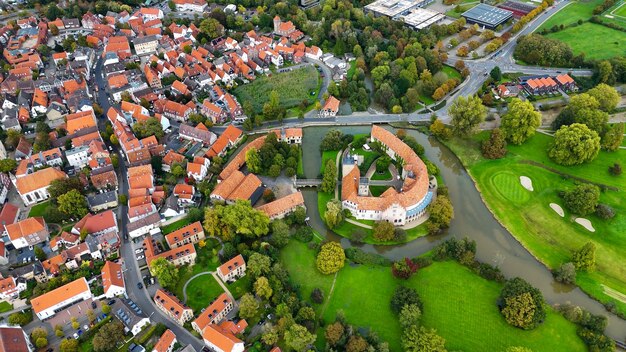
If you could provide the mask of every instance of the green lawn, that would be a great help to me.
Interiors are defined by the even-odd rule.
[[[337,155],[340,151],[324,151],[323,153],[322,151],[322,156],[320,170],[320,174],[323,174],[324,169],[326,164],[328,160],[331,160],[336,161]]]
[[[401,351],[400,339],[401,329],[396,315],[391,311],[389,303],[396,286],[403,284],[415,288],[420,294],[424,303],[423,324],[437,329],[446,340],[447,350],[480,351],[503,351],[509,346],[527,346],[536,351],[584,351],[585,347],[575,333],[576,327],[550,310],[543,325],[533,331],[525,331],[511,327],[503,320],[496,306],[496,298],[499,294],[502,285],[481,278],[466,268],[454,262],[436,263],[420,271],[407,282],[394,278],[389,267],[356,265],[347,265],[338,273],[332,296],[328,295],[334,277],[321,275],[315,268],[314,253],[303,243],[292,241],[281,252],[281,260],[289,272],[292,280],[299,285],[303,299],[309,300],[310,292],[315,288],[323,289],[327,305],[322,316],[325,323],[334,322],[337,311],[343,310],[348,322],[358,327],[370,327],[385,341],[389,342],[391,351]],[[319,315],[321,307],[316,306]]]
[[[374,196],[376,197],[379,196],[386,191],[389,187],[390,186],[370,186],[370,193]]]
[[[390,172],[388,168],[385,172],[382,173],[374,172],[371,178],[373,180],[391,180],[392,178],[391,172]]]
[[[219,248],[219,243],[214,239],[209,239],[205,241],[206,245],[203,249],[196,245],[196,249],[197,255],[196,260],[196,264],[192,266],[184,266],[179,268],[179,278],[176,286],[172,289],[172,293],[180,299],[183,300],[183,292],[182,292],[184,285],[190,278],[199,273],[213,271],[221,264],[217,255]]]
[[[614,177],[606,169],[615,162],[626,164],[626,149],[611,153],[603,152],[591,163],[569,167],[554,164],[547,156],[546,150],[553,137],[537,134],[522,146],[508,146],[507,158],[496,160],[484,160],[477,151],[478,139],[486,138],[486,134],[482,133],[470,141],[454,140],[448,143],[461,159],[478,186],[486,203],[496,216],[526,248],[550,268],[555,268],[571,259],[572,253],[589,241],[595,243],[597,250],[596,256],[597,270],[591,273],[579,273],[577,283],[584,291],[603,302],[614,299],[605,293],[603,285],[626,295],[626,267],[617,264],[626,261],[626,204],[623,200],[626,187],[626,176]],[[602,220],[593,214],[586,217],[591,221],[597,232],[591,233],[573,221],[575,216],[566,209],[558,194],[562,190],[571,189],[574,185],[573,181],[543,168],[523,163],[528,160],[536,161],[570,175],[618,188],[620,191],[603,191],[599,201],[613,207],[617,214],[612,220]],[[530,177],[535,191],[525,197],[514,181],[520,176]],[[559,217],[548,205],[553,202],[559,204],[565,209],[565,218]],[[615,301],[619,310],[626,313],[626,302]]]
[[[593,15],[593,9],[600,4],[602,4],[603,0],[587,0],[585,1],[573,1],[568,5],[552,16],[537,29],[538,32],[544,29],[549,29],[556,25],[557,26],[562,25],[566,26],[570,24],[575,23],[579,20],[588,21]]]
[[[251,286],[251,276],[247,275],[230,284],[226,284],[229,290],[236,300],[243,296],[246,292],[250,292]]]
[[[446,73],[449,79],[450,78],[458,79],[461,82],[463,80],[459,71],[458,71],[453,67],[445,65],[444,65],[442,69],[442,72]]]
[[[1,301],[3,302],[0,302],[0,313],[6,312],[11,310],[13,309],[13,305],[10,303],[5,301]]]
[[[596,59],[601,60],[623,55],[626,48],[626,33],[597,24],[591,23],[584,23],[583,25],[565,29],[559,32],[547,34],[547,37],[559,40],[567,44],[571,47],[574,54],[584,53],[586,59]],[[602,49],[598,50],[598,43],[602,43]]]
[[[161,227],[161,232],[165,235],[170,233],[190,224],[192,222],[186,217],[183,218],[167,225]]]
[[[197,313],[204,309],[224,291],[212,275],[209,274],[197,277],[191,281],[189,283],[186,290],[188,301],[185,303]]]
[[[279,94],[281,105],[286,108],[294,107],[301,103],[303,100],[307,100],[309,104],[313,103],[316,95],[310,95],[317,90],[319,72],[312,66],[306,66],[292,71],[280,73],[273,73],[268,76],[260,76],[252,82],[247,84],[238,86],[233,92],[239,101],[250,101],[254,109],[257,113],[261,113],[263,105],[269,100],[270,93],[275,90]]]
[[[50,204],[50,201],[45,201],[47,202],[40,203],[32,207],[30,211],[28,216],[30,217],[34,217],[43,216],[46,209]]]

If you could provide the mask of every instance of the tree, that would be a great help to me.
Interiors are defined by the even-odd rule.
[[[181,164],[179,163],[174,163],[171,167],[171,173],[177,178],[183,177],[186,173],[185,167]]]
[[[404,306],[400,312],[399,317],[399,322],[403,329],[407,329],[411,326],[418,326],[421,318],[421,311],[419,307],[415,304],[408,304]]]
[[[153,275],[157,278],[161,286],[168,288],[173,287],[177,283],[178,279],[178,270],[175,265],[164,258],[161,257],[154,260],[150,263],[150,270]]]
[[[571,98],[568,106],[564,109],[562,111],[554,122],[554,127],[560,127],[559,124],[578,123],[584,124],[591,129],[601,134],[605,128],[608,120],[608,113],[599,109],[600,105],[599,101],[594,97],[586,93],[582,93]]]
[[[259,308],[259,304],[257,300],[249,293],[245,293],[241,298],[240,303],[239,316],[244,319],[251,319],[256,315]]]
[[[449,113],[452,118],[452,125],[453,131],[456,135],[464,137],[470,135],[479,124],[484,121],[486,114],[486,108],[482,105],[482,101],[479,97],[475,96],[464,97],[460,95],[452,104],[449,109]]]
[[[204,225],[205,230],[209,236],[216,236],[226,241],[230,241],[236,234],[240,234],[246,237],[253,238],[259,237],[267,234],[269,230],[269,217],[263,212],[251,207],[250,202],[245,200],[237,200],[234,204],[226,205],[217,205],[212,208],[209,207],[205,208]]]
[[[48,258],[47,257],[45,253],[41,247],[37,246],[35,246],[34,249],[35,256],[38,260],[42,261],[46,261],[44,260]]]
[[[264,255],[257,252],[253,252],[248,259],[247,268],[248,273],[253,277],[259,277],[266,274],[269,274],[271,265],[271,260],[269,256]]]
[[[388,170],[390,165],[392,161],[390,157],[386,155],[385,155],[381,157],[379,157],[376,161],[376,171],[379,173],[383,173]]]
[[[601,143],[602,149],[609,151],[616,151],[622,145],[624,138],[624,125],[623,121],[622,123],[618,123],[614,125],[607,130],[602,137]]]
[[[519,328],[526,329],[532,328],[533,318],[536,310],[536,306],[530,293],[526,292],[519,295],[505,298],[505,306],[501,311],[506,321],[511,325]]]
[[[47,338],[48,333],[46,329],[42,327],[40,327],[33,329],[33,331],[31,333],[31,337],[33,341],[37,340],[39,338]]]
[[[404,258],[393,263],[392,266],[392,273],[396,278],[405,279],[405,280],[409,278],[417,271],[418,267],[412,260],[408,258]]]
[[[447,228],[454,216],[454,212],[453,207],[448,197],[444,195],[438,195],[432,203],[428,206],[429,220],[428,218],[429,229],[429,233],[433,234],[438,232],[442,229]]]
[[[342,222],[344,218],[343,213],[342,206],[340,201],[336,199],[331,199],[326,205],[326,211],[324,214],[324,219],[327,226],[331,229],[335,228],[337,226]]]
[[[151,117],[146,120],[138,122],[133,125],[133,131],[138,138],[145,138],[154,135],[157,139],[161,139],[164,135],[164,131],[160,122],[157,118]]]
[[[605,220],[612,219],[616,215],[614,209],[608,205],[604,204],[598,204],[595,212],[598,217]]]
[[[172,12],[176,11],[176,5],[173,0],[172,2],[171,0],[167,2],[169,8]]]
[[[320,251],[317,256],[316,261],[316,266],[319,271],[323,274],[327,275],[336,273],[344,266],[346,257],[343,249],[339,243],[335,242],[329,242],[322,245]]]
[[[103,304],[101,308],[102,312],[105,314],[109,314],[111,311],[111,307],[107,304]]]
[[[321,142],[320,147],[320,151],[333,151],[340,150],[343,146],[343,132],[334,129],[327,132]]]
[[[117,320],[113,320],[106,324],[101,327],[95,334],[93,340],[93,348],[95,352],[102,352],[113,351],[117,350],[117,343],[124,340],[124,327],[121,322]]]
[[[224,33],[224,28],[216,19],[212,18],[207,18],[202,21],[199,28],[201,32],[207,35],[211,39],[213,39],[222,36]]]
[[[261,160],[257,149],[253,148],[250,148],[247,152],[246,150],[245,158],[246,164],[248,168],[251,173],[261,173]]]
[[[587,242],[582,248],[575,252],[573,256],[572,261],[577,270],[588,271],[593,271],[595,268],[595,255],[596,247],[593,242]]]
[[[573,189],[566,191],[563,197],[566,207],[575,214],[584,215],[590,214],[594,212],[598,203],[600,196],[600,191],[598,187],[591,184],[584,183],[576,186]]]
[[[496,82],[497,82],[501,81],[502,77],[502,74],[500,68],[497,66],[496,66],[490,71],[490,75],[492,79]]]
[[[502,118],[500,127],[504,133],[507,140],[511,143],[518,145],[523,143],[534,134],[536,129],[541,125],[541,113],[536,110],[530,101],[523,101],[515,97],[508,105],[508,111]]]
[[[36,347],[41,349],[47,346],[48,345],[48,341],[47,338],[43,337],[40,337],[36,339],[35,342]]]
[[[611,166],[609,166],[608,170],[610,174],[614,176],[618,176],[621,175],[622,171],[622,168],[620,164],[619,163],[615,163]]]
[[[268,346],[272,346],[279,342],[280,337],[280,333],[278,329],[272,323],[268,323],[262,326],[262,334],[261,339],[264,344]]]
[[[445,339],[437,334],[436,330],[423,327],[418,327],[414,325],[404,331],[402,337],[402,342],[403,350],[409,352],[446,352],[445,343]]]
[[[293,324],[284,334],[285,341],[288,346],[296,351],[301,352],[306,351],[308,347],[314,343],[316,339],[316,335],[310,333],[304,326],[297,324]]]
[[[131,93],[129,91],[125,91],[121,93],[120,97],[122,101],[128,102],[132,102],[133,99]]]
[[[600,110],[611,113],[613,111],[621,99],[620,95],[615,88],[611,86],[604,83],[600,83],[600,84],[593,88],[586,93],[595,98],[598,101]]]
[[[327,342],[330,346],[336,346],[343,337],[345,330],[343,325],[340,321],[336,321],[326,327],[325,335]]]
[[[317,304],[319,304],[323,303],[324,298],[324,294],[322,290],[318,288],[314,288],[311,293],[310,297],[313,302]]]
[[[78,340],[74,339],[62,339],[59,346],[60,352],[78,352],[79,350],[79,345]]]
[[[446,140],[450,138],[452,134],[451,130],[445,126],[441,120],[437,119],[430,125],[429,129],[432,134],[436,137],[441,139]]]
[[[482,141],[481,146],[481,151],[483,156],[488,159],[497,159],[501,158],[505,156],[507,152],[505,139],[504,135],[499,128],[494,128],[490,133],[490,139]]]
[[[23,326],[31,322],[32,320],[32,313],[24,312],[26,313],[15,312],[17,313],[13,313],[8,317],[8,321],[10,325],[16,325]]]
[[[358,335],[353,335],[348,339],[348,343],[346,345],[346,351],[349,352],[365,352],[369,346],[367,342],[362,336]]]
[[[285,222],[281,220],[277,220],[272,223],[272,235],[270,239],[270,243],[278,248],[282,248],[288,244],[290,236],[289,230],[289,226]]]
[[[272,295],[273,291],[271,287],[267,278],[262,276],[258,277],[254,284],[254,290],[256,295],[261,298],[268,300]]]
[[[567,126],[562,126],[556,133],[553,143],[548,152],[549,155],[556,163],[567,166],[585,163],[594,159],[598,154],[600,147],[600,138],[596,132],[590,129],[585,125],[577,123]]]
[[[336,161],[329,159],[326,163],[324,170],[324,174],[320,188],[321,191],[325,193],[330,193],[334,192],[337,182],[337,170]]]
[[[575,266],[572,262],[568,262],[563,264],[555,270],[554,274],[555,280],[562,283],[571,284],[575,284],[576,278],[576,270]]]
[[[57,27],[56,24],[52,23],[50,23],[48,27],[50,31],[50,32],[53,36],[57,36],[59,33],[58,25]],[[47,48],[47,45],[46,46]]]
[[[373,237],[377,240],[383,242],[392,240],[394,237],[394,231],[395,229],[393,224],[388,221],[385,220],[377,222],[374,226],[373,231]]]
[[[119,141],[116,135],[115,134],[111,134],[109,139],[112,144],[117,146],[118,144],[119,146]]]
[[[5,173],[9,173],[16,169],[17,165],[17,161],[15,159],[7,158],[8,159],[4,159],[0,160],[0,172]]]
[[[69,216],[81,218],[85,216],[88,212],[88,206],[85,197],[78,191],[73,189],[58,197],[57,201],[58,203],[58,209]]]
[[[397,314],[399,314],[404,306],[413,304],[417,306],[421,311],[422,307],[421,299],[415,289],[403,286],[397,286],[395,290],[390,303],[392,311]]]

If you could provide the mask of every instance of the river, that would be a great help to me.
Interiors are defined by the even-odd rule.
[[[455,213],[449,229],[441,235],[424,237],[403,245],[387,246],[357,245],[364,250],[378,253],[392,260],[417,256],[430,250],[448,236],[467,237],[475,241],[477,245],[476,258],[480,261],[499,266],[506,278],[521,277],[541,290],[547,302],[553,304],[570,302],[586,309],[595,314],[608,315],[609,322],[606,332],[610,337],[622,341],[626,338],[626,321],[606,311],[600,303],[590,298],[581,290],[574,286],[560,284],[554,280],[550,271],[530,254],[506,229],[499,224],[483,202],[471,178],[455,155],[436,140],[414,130],[407,130],[408,134],[414,137],[425,149],[425,156],[439,167],[441,175],[448,189]],[[306,127],[303,133],[303,152],[304,170],[306,178],[318,178],[322,158],[318,147],[323,137],[330,127]],[[327,229],[320,216],[317,206],[317,194],[315,189],[306,188],[302,190],[311,224],[316,230],[333,240],[340,241],[344,247],[356,246],[348,240]],[[370,133],[370,126],[336,127],[344,133],[355,134]]]

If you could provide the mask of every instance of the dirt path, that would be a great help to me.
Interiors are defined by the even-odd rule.
[[[332,293],[333,294],[338,272],[334,274],[334,276],[330,291],[322,309],[319,316],[320,318],[323,317],[323,316],[332,297]]]

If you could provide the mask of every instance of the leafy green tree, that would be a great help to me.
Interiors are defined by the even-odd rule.
[[[321,273],[326,275],[335,273],[339,271],[344,266],[346,257],[343,249],[339,243],[335,242],[329,242],[322,245],[321,249],[317,256],[316,261],[316,267]]]
[[[185,176],[186,172],[185,168],[182,164],[178,163],[174,163],[171,168],[171,173],[177,178],[179,178]]]
[[[429,216],[428,223],[429,233],[434,234],[438,232],[442,229],[447,228],[454,216],[454,212],[453,207],[448,197],[444,195],[438,195],[432,203],[428,206],[428,210]]]
[[[253,173],[258,174],[256,173],[261,173],[261,160],[258,152],[257,149],[251,148],[246,152],[245,156],[246,164],[250,172]]]
[[[391,241],[394,237],[395,228],[393,224],[388,221],[384,220],[383,221],[379,221],[374,225],[373,230],[373,237],[377,240],[382,242]]]
[[[500,127],[509,142],[518,145],[523,143],[534,134],[536,129],[541,125],[541,113],[536,110],[530,101],[523,101],[515,97],[508,105],[508,111],[502,118],[501,125]]]
[[[73,189],[58,197],[57,201],[58,203],[58,209],[62,212],[70,216],[75,217],[81,218],[88,213],[88,206],[85,197],[78,191]]]
[[[35,344],[37,348],[41,349],[47,346],[48,345],[48,341],[47,338],[44,337],[40,337],[35,340]]]
[[[600,83],[600,84],[586,92],[593,97],[598,101],[600,110],[611,113],[613,111],[621,99],[620,95],[615,88],[611,86],[604,83]]]
[[[260,237],[267,234],[269,230],[269,218],[265,213],[256,209],[252,208],[249,201],[239,200],[230,205],[217,205],[212,208],[207,207],[205,210],[204,227],[209,236],[215,236],[219,237],[223,240],[230,241],[237,233],[252,238]]]
[[[216,19],[212,18],[208,18],[203,20],[200,24],[199,28],[200,32],[201,32],[207,35],[212,39],[220,37],[224,34],[224,28]]]
[[[281,220],[276,220],[271,224],[272,230],[272,235],[270,241],[272,245],[278,248],[282,248],[288,244],[290,236],[289,230],[289,226],[285,222]]]
[[[450,105],[449,113],[452,118],[452,127],[454,134],[463,137],[470,135],[481,122],[483,122],[486,116],[486,109],[482,104],[482,100],[476,96],[470,96],[466,97],[460,96]]]
[[[250,293],[246,293],[241,297],[240,303],[239,316],[244,319],[250,319],[254,317],[257,313],[259,308],[259,304],[257,300]]]
[[[334,129],[327,132],[322,140],[320,147],[320,151],[334,151],[339,150],[343,148],[343,132]]]
[[[5,173],[13,172],[13,170],[15,170],[17,166],[17,162],[16,160],[11,158],[6,158],[8,159],[4,159],[0,160],[0,172]]]
[[[8,320],[9,324],[14,325],[24,326],[32,321],[32,313],[27,312],[21,313],[22,312],[17,312],[10,315],[9,314]]]
[[[133,131],[138,138],[145,138],[154,135],[157,139],[161,139],[164,135],[164,131],[160,122],[157,118],[151,117],[146,120],[138,122],[133,125]]]
[[[270,257],[257,252],[253,252],[248,259],[247,268],[248,273],[254,278],[256,277],[260,277],[263,275],[270,273],[271,261]]]
[[[582,93],[571,98],[567,107],[562,111],[557,120],[561,119],[563,124],[567,124],[568,121],[584,124],[591,129],[595,131],[599,134],[603,132],[608,120],[608,113],[599,109],[600,105],[599,101],[594,97],[587,93]]]
[[[321,191],[325,193],[330,193],[334,192],[336,187],[338,174],[337,168],[335,160],[328,159],[326,163],[324,170],[324,174],[320,188]]]
[[[567,126],[563,126],[556,132],[554,140],[548,152],[550,158],[559,164],[568,166],[572,165],[581,164],[593,160],[598,154],[600,147],[600,138],[596,132],[589,129],[586,125],[577,123]]]
[[[81,191],[83,188],[81,181],[76,177],[72,177],[68,178],[53,180],[48,188],[48,192],[52,199],[57,199],[62,195],[67,193],[73,190]]]
[[[42,327],[40,327],[33,329],[33,331],[31,333],[31,338],[34,342],[35,341],[40,338],[47,338],[48,333],[46,329]]]
[[[614,125],[607,130],[602,137],[601,143],[602,149],[609,151],[615,151],[619,149],[623,142],[624,138],[624,122],[618,123]]]
[[[150,270],[153,275],[157,278],[161,286],[165,288],[170,288],[175,286],[178,280],[179,275],[178,270],[173,263],[169,262],[166,258],[161,257],[154,260],[150,263]]]
[[[326,205],[326,211],[324,214],[324,220],[327,226],[332,229],[339,225],[343,221],[344,217],[341,202],[336,199],[331,199]]]
[[[505,306],[502,310],[502,313],[505,319],[510,325],[524,329],[531,327],[536,308],[532,296],[527,292],[514,296],[508,297],[504,300],[506,301]]]
[[[401,309],[399,316],[399,321],[403,329],[407,329],[411,326],[418,326],[421,318],[421,311],[418,305],[414,304],[407,304]]]
[[[416,305],[421,311],[422,307],[422,303],[420,297],[415,289],[403,286],[397,286],[395,290],[390,303],[392,311],[397,314],[399,314],[405,305]]]
[[[47,257],[43,249],[38,246],[35,246],[34,249],[35,256],[38,260],[43,261],[47,259]]]
[[[502,74],[500,68],[497,66],[496,66],[490,71],[490,75],[492,79],[496,82],[499,82],[502,78]]]
[[[259,277],[258,277],[254,284],[254,290],[256,295],[261,298],[267,300],[272,296],[273,292],[268,280],[266,277],[261,276]]]
[[[79,344],[78,340],[74,339],[62,339],[59,346],[60,352],[78,352],[79,350]]]
[[[505,352],[533,352],[532,350],[526,347],[520,346],[510,346],[512,347],[508,347]]]
[[[95,352],[106,352],[113,351],[117,350],[117,344],[124,340],[124,327],[121,322],[117,320],[114,320],[104,325],[96,332],[92,341],[93,343],[93,348]]]
[[[496,128],[491,131],[489,139],[485,140],[481,143],[481,151],[483,156],[488,159],[497,159],[501,158],[505,156],[507,152],[506,145],[506,141],[504,135],[499,128]]]
[[[556,281],[563,283],[570,284],[574,284],[576,280],[576,267],[572,262],[568,262],[563,264],[555,270],[554,275]]]
[[[585,183],[576,186],[572,189],[566,192],[563,197],[566,207],[575,214],[586,215],[593,213],[596,209],[600,196],[600,191],[598,187],[594,185]]]
[[[423,327],[418,327],[414,325],[403,331],[402,342],[403,350],[409,352],[446,352],[445,343],[445,339],[437,334],[436,330]]]
[[[286,344],[295,351],[300,352],[306,351],[310,345],[314,343],[316,339],[316,335],[310,333],[304,326],[297,324],[293,324],[284,334]]]
[[[587,242],[582,248],[575,252],[573,256],[572,261],[577,270],[588,271],[593,271],[595,268],[595,257],[596,247],[593,242]]]

